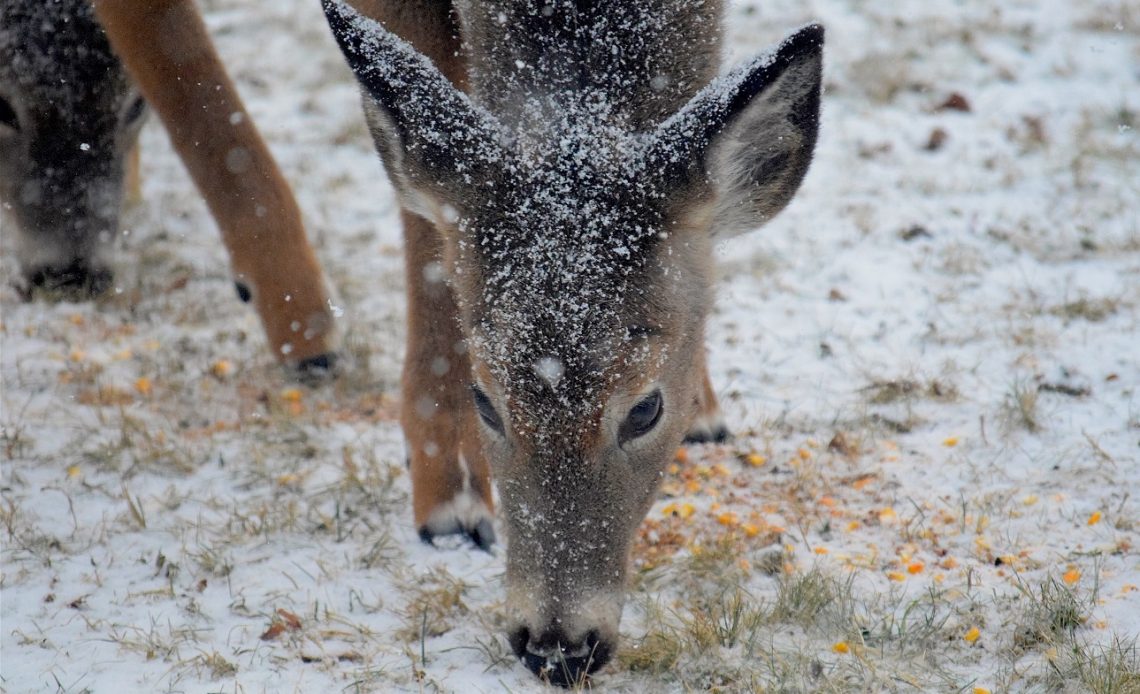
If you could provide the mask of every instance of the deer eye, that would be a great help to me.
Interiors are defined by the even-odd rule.
[[[12,105],[4,98],[0,96],[0,124],[13,130],[20,131],[19,120]]]
[[[146,103],[144,97],[137,96],[125,112],[123,118],[123,123],[128,126],[133,125],[139,121],[146,112]]]
[[[623,443],[645,435],[655,427],[660,420],[663,410],[662,396],[659,390],[655,390],[632,408],[619,429],[619,442]]]
[[[477,386],[472,385],[471,388],[474,402],[477,412],[482,420],[487,426],[501,435],[505,434],[502,421],[491,402],[485,393]]]

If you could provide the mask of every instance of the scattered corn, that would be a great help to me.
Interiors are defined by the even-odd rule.
[[[747,455],[745,459],[748,464],[753,467],[758,467],[762,466],[766,463],[766,459],[762,456],[756,453],[752,453]]]
[[[747,523],[742,525],[742,529],[747,537],[756,537],[760,532],[760,527],[756,524],[751,523]]]
[[[943,445],[947,447],[955,447],[959,442],[959,438],[955,436],[951,436],[943,440]]]
[[[1025,496],[1022,501],[1023,505],[1030,506],[1035,505],[1039,501],[1039,497],[1035,494],[1030,494]]]
[[[973,687],[973,694],[991,694],[990,690],[984,687]]]
[[[968,643],[973,644],[979,639],[980,635],[980,631],[978,627],[974,626],[969,629],[963,636],[963,639]]]
[[[689,457],[687,449],[683,448],[678,448],[675,453],[675,460],[681,463],[687,462]]]
[[[68,478],[75,478],[81,476],[82,472],[80,466],[76,465],[72,465],[67,468],[66,474]]]
[[[1091,526],[1096,524],[1102,519],[1102,515],[1100,511],[1094,511],[1088,519],[1087,524]]]
[[[1067,584],[1072,585],[1078,582],[1081,576],[1081,572],[1076,569],[1071,569],[1062,575],[1063,581]]]
[[[220,359],[215,361],[211,367],[211,373],[218,378],[225,378],[232,374],[234,370],[232,363],[226,359]]]
[[[845,642],[841,641],[836,643],[832,646],[832,650],[837,653],[842,654],[847,654],[850,650],[850,646]]]
[[[896,518],[896,514],[892,507],[887,507],[882,509],[879,513],[879,519],[881,523],[887,523],[892,521]]]
[[[901,572],[895,571],[890,571],[886,573],[886,574],[889,579],[893,581],[900,582],[906,580],[906,575]]]
[[[738,525],[739,521],[735,513],[731,512],[726,512],[718,515],[717,518],[718,523],[724,526],[733,526]]]
[[[920,573],[924,570],[924,563],[920,562],[913,562],[907,566],[907,571],[912,575]]]
[[[813,549],[814,553],[820,555],[825,555],[829,553],[828,548],[820,546]]]
[[[134,385],[135,391],[141,395],[145,396],[149,396],[152,390],[152,384],[150,379],[144,376],[135,380]]]

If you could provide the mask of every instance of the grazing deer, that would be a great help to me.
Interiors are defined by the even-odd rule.
[[[0,7],[0,200],[15,222],[15,249],[28,285],[75,298],[100,293],[110,287],[112,276],[105,263],[105,251],[118,232],[127,169],[137,164],[137,137],[146,113],[145,103],[130,82],[113,53],[86,0],[47,2],[40,0],[6,0]]]
[[[789,202],[807,170],[818,131],[823,28],[812,24],[787,39],[777,50],[715,80],[723,33],[719,0],[593,1],[589,0],[381,1],[366,3],[373,22],[335,0],[322,0],[332,31],[362,87],[364,107],[374,140],[404,209],[409,291],[409,330],[403,423],[410,450],[415,513],[423,538],[459,530],[483,545],[491,542],[489,466],[497,481],[507,533],[507,584],[511,646],[531,670],[560,685],[576,683],[610,659],[616,645],[630,545],[655,496],[665,465],[694,423],[705,436],[718,408],[706,374],[703,338],[712,292],[712,242],[761,226]]]
[[[333,321],[320,269],[306,239],[297,204],[220,63],[192,0],[4,0],[0,5],[0,201],[16,222],[18,252],[26,282],[71,299],[102,293],[113,281],[104,255],[118,231],[125,172],[137,164],[137,136],[149,102],[166,125],[171,138],[217,220],[230,255],[240,298],[255,304],[277,359],[311,373],[329,368],[331,358]]]

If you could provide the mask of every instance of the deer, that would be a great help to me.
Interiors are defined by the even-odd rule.
[[[5,0],[0,6],[0,210],[15,222],[4,226],[18,257],[26,295],[77,301],[99,296],[114,284],[108,253],[118,235],[125,192],[138,191],[138,134],[149,111],[156,110],[216,220],[231,261],[238,297],[255,306],[275,358],[303,377],[323,378],[335,366],[336,330],[323,273],[308,242],[298,206],[289,187],[252,122],[221,63],[192,0]]]
[[[615,653],[632,542],[657,493],[666,466],[683,440],[725,436],[704,346],[706,318],[713,300],[713,243],[761,227],[789,203],[809,168],[818,135],[824,29],[815,23],[795,31],[775,49],[719,77],[723,7],[718,0],[648,0],[630,3],[583,0],[383,0],[367,3],[322,0],[330,28],[361,88],[365,120],[403,211],[409,309],[401,420],[409,450],[415,521],[425,542],[448,533],[465,534],[481,547],[494,542],[491,478],[495,481],[506,540],[507,639],[527,668],[554,685],[574,686],[605,665]]]

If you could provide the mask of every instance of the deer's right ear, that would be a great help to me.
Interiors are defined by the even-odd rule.
[[[361,86],[366,117],[377,149],[404,206],[434,221],[442,205],[461,207],[468,191],[493,179],[492,169],[502,158],[498,123],[490,114],[474,105],[427,58],[372,19],[363,16],[340,0],[321,0],[331,31]]]

